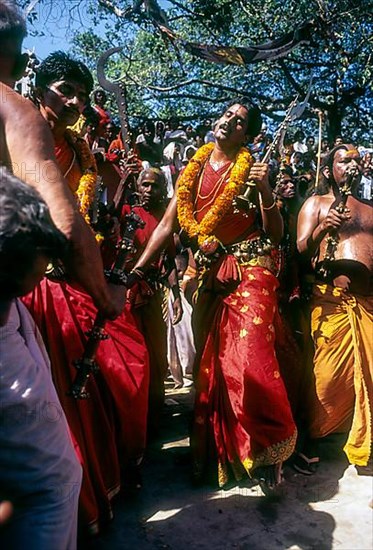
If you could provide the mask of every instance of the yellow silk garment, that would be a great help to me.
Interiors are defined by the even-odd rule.
[[[372,351],[373,321],[373,298],[369,297],[353,295],[339,288],[324,284],[317,284],[314,288],[311,319],[312,336],[315,346],[314,366],[315,384],[315,393],[311,413],[311,437],[322,437],[334,432],[344,432],[350,428],[347,442],[344,448],[350,463],[362,466],[367,465],[370,454],[372,435],[372,406],[373,400],[372,377],[373,370]]]

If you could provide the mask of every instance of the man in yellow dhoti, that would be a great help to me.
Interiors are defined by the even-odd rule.
[[[312,335],[315,346],[314,366],[315,388],[310,411],[310,438],[320,438],[334,432],[350,432],[344,449],[351,464],[366,466],[371,453],[373,392],[372,383],[373,366],[371,344],[373,329],[373,300],[371,290],[373,259],[371,254],[373,221],[371,204],[356,197],[355,192],[361,178],[359,153],[350,145],[340,145],[331,151],[324,172],[324,177],[329,181],[330,189],[326,195],[314,195],[305,202],[300,212],[298,222],[298,247],[300,252],[313,258],[316,278],[311,305],[311,317]],[[306,465],[311,462],[307,456],[303,455]]]

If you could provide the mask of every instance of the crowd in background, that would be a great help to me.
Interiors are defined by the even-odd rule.
[[[166,120],[146,120],[140,125],[133,128],[132,137],[135,151],[144,168],[151,166],[160,166],[167,179],[167,197],[172,197],[177,177],[199,147],[206,143],[214,141],[214,122],[212,118],[203,120],[201,124],[182,123],[176,116]],[[301,202],[315,192],[315,182],[317,167],[318,142],[313,135],[306,135],[302,129],[295,129],[287,133],[281,143],[269,157],[271,187],[276,188],[276,178],[284,165],[289,166],[298,197]],[[117,167],[124,156],[124,148],[118,126],[114,122],[109,112],[105,109],[106,93],[97,89],[94,95],[94,107],[89,109],[86,114],[85,139],[101,163],[105,161]],[[373,196],[373,150],[356,144],[362,157],[363,174],[358,194],[362,199],[371,200]],[[248,147],[255,160],[261,162],[274,137],[268,131],[267,125],[263,124],[259,134]],[[332,143],[325,137],[321,140],[320,152],[321,164],[333,147],[352,140],[345,136],[337,135]]]
[[[1,208],[0,222],[1,286],[0,306],[1,356],[0,504],[3,499],[14,514],[0,532],[6,548],[76,548],[78,513],[81,535],[96,534],[113,518],[111,499],[121,490],[130,495],[142,487],[141,465],[149,441],[159,438],[167,362],[176,387],[188,386],[195,380],[196,394],[191,440],[193,480],[203,483],[211,479],[221,487],[250,475],[267,495],[283,481],[282,464],[293,455],[293,467],[306,475],[313,474],[320,457],[310,443],[329,434],[347,430],[344,422],[353,420],[346,450],[350,463],[366,467],[370,456],[371,393],[368,384],[369,329],[372,321],[368,284],[371,273],[370,237],[372,229],[368,201],[355,199],[354,181],[362,199],[372,199],[372,154],[338,136],[332,145],[323,139],[320,158],[324,175],[317,184],[318,147],[315,138],[300,131],[287,135],[269,160],[270,178],[263,160],[272,141],[258,108],[242,96],[228,104],[218,121],[206,120],[197,126],[180,124],[180,120],[144,121],[127,142],[106,107],[107,95],[101,90],[94,91],[92,107],[87,107],[94,81],[87,67],[61,51],[50,55],[37,70],[34,99],[37,108],[11,89],[27,62],[20,50],[27,27],[13,4],[0,0],[0,41],[8,46],[0,58],[0,88],[9,100],[0,104]],[[314,298],[320,305],[310,323],[307,298],[301,287],[308,274],[309,259],[321,245],[323,253],[316,277],[326,270],[327,277],[315,285]],[[310,375],[314,358],[319,393],[332,408],[325,416],[322,398],[312,411]],[[243,207],[237,202],[248,178],[255,189]],[[353,196],[346,197],[342,213],[334,208],[347,181]],[[93,368],[97,362],[99,374],[76,377],[76,366]],[[341,250],[337,259],[329,252],[330,237]],[[53,405],[57,412],[55,420],[39,412]],[[33,179],[34,167],[53,168],[54,180],[46,169]],[[89,346],[93,334],[99,343],[94,350]],[[311,445],[297,440],[297,429]],[[254,162],[244,146],[256,135],[249,147]]]

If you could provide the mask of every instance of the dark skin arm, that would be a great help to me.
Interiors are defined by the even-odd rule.
[[[33,105],[5,85],[0,84],[0,115],[7,152],[13,173],[23,181],[37,189],[48,205],[54,222],[67,238],[70,244],[66,265],[72,276],[92,297],[97,307],[106,317],[114,318],[121,312],[123,290],[117,288],[110,290],[104,278],[102,260],[93,233],[80,214],[75,201],[60,171],[55,159],[53,144],[53,137],[47,124]]]
[[[268,164],[256,162],[250,170],[249,179],[257,184],[256,185],[261,197],[261,209],[263,224],[263,228],[265,232],[271,239],[274,244],[279,244],[283,235],[283,222],[281,214],[274,202],[272,190],[269,184],[268,175],[269,171]]]
[[[312,196],[303,205],[299,213],[297,229],[297,243],[298,251],[309,258],[313,258],[327,234],[334,231],[338,231],[344,221],[350,218],[349,212],[341,214],[334,208],[329,208],[324,218],[322,214],[322,198],[318,196]]]

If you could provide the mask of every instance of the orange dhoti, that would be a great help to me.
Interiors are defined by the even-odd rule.
[[[373,299],[365,296],[356,296],[326,284],[317,284],[314,288],[311,323],[312,323],[312,335],[315,346],[314,366],[315,384],[315,394],[312,402],[310,431],[313,438],[323,437],[331,433],[349,431],[348,439],[344,449],[351,464],[367,465],[370,454],[372,435],[371,430],[373,395],[372,383],[373,365],[372,357],[373,311]]]

